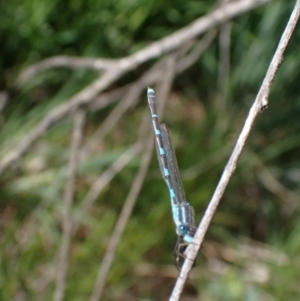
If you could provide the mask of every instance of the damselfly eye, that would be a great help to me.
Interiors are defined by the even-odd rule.
[[[183,224],[181,224],[177,227],[176,231],[179,236],[184,236],[188,233],[188,229],[187,225]]]

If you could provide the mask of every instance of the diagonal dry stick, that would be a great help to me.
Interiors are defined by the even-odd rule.
[[[192,267],[201,245],[205,234],[211,222],[221,198],[236,167],[236,165],[251,129],[257,116],[268,104],[268,100],[271,84],[278,68],[283,59],[283,54],[286,48],[299,18],[300,10],[300,0],[297,0],[296,4],[271,62],[256,98],[250,110],[240,135],[219,182],[210,202],[202,219],[194,238],[194,243],[189,246],[186,252],[187,258],[185,261],[171,296],[169,300],[174,301],[178,301],[189,273]]]
[[[17,161],[31,148],[34,142],[56,124],[65,118],[69,116],[71,112],[79,106],[84,104],[88,104],[100,93],[116,81],[127,72],[134,69],[138,66],[152,59],[174,50],[180,46],[191,41],[201,34],[221,23],[234,17],[242,14],[261,5],[268,3],[271,0],[240,0],[228,3],[216,9],[210,13],[198,19],[189,25],[166,37],[158,41],[151,44],[145,48],[134,54],[124,58],[115,61],[112,68],[103,73],[104,74],[88,86],[79,92],[63,104],[58,106],[52,110],[34,127],[32,131],[21,140],[12,150],[5,154],[0,163],[0,174]]]

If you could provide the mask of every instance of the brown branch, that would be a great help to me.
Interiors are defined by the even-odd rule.
[[[36,140],[44,134],[57,123],[68,116],[74,109],[83,104],[88,104],[100,93],[121,77],[125,73],[135,68],[139,65],[170,51],[177,49],[181,45],[188,43],[199,35],[221,23],[256,7],[267,3],[271,0],[240,0],[225,5],[200,18],[191,24],[176,32],[152,44],[138,52],[132,55],[116,61],[113,65],[114,67],[106,71],[103,75],[81,91],[75,95],[66,102],[50,111],[36,127],[11,151],[6,154],[0,163],[0,174],[15,162],[19,160],[30,148]]]
[[[75,177],[78,164],[79,149],[82,138],[83,129],[85,118],[86,113],[84,109],[79,109],[76,113],[74,117],[74,126],[73,131],[71,151],[68,168],[67,175],[67,181],[65,189],[62,219],[62,229],[63,227],[62,241],[58,255],[56,281],[56,286],[53,301],[62,301],[64,298],[65,289],[67,272],[69,260],[69,250],[71,241],[72,229],[72,224],[71,211],[73,203],[74,195],[74,190]]]
[[[194,238],[194,243],[187,248],[186,254],[187,258],[184,263],[182,269],[170,298],[171,301],[175,301],[179,300],[183,288],[198,252],[203,241],[204,236],[211,222],[221,198],[236,167],[237,162],[244,147],[247,138],[258,114],[267,106],[269,93],[271,84],[275,76],[277,70],[283,58],[283,54],[286,48],[299,18],[300,10],[300,0],[297,0],[296,4],[274,55],[260,89],[247,117],[243,128],[228,162],[224,170],[220,180],[198,228]]]

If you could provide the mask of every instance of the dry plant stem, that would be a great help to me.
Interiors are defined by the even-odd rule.
[[[205,234],[211,222],[220,200],[223,195],[229,181],[236,167],[236,165],[256,117],[267,104],[271,84],[278,68],[283,58],[283,54],[287,46],[300,14],[300,0],[297,0],[296,4],[271,62],[260,89],[247,117],[243,128],[232,153],[210,202],[207,208],[195,235],[194,243],[189,246],[186,253],[187,257],[183,265],[182,269],[170,298],[171,301],[178,301],[189,273],[192,267],[201,245]]]
[[[76,172],[78,164],[79,149],[82,138],[83,129],[84,125],[86,112],[82,109],[78,109],[74,117],[74,125],[72,139],[71,152],[68,167],[67,177],[67,181],[64,194],[64,199],[62,219],[62,229],[63,227],[62,241],[59,252],[58,256],[57,265],[56,286],[53,301],[62,301],[64,297],[66,282],[66,278],[69,260],[69,249],[71,240],[72,232],[72,225],[71,210],[73,202],[74,194],[74,187]]]
[[[40,62],[30,66],[20,73],[16,81],[15,86],[20,87],[28,81],[40,73],[52,68],[63,67],[73,69],[83,68],[90,69],[96,71],[107,70],[113,67],[116,61],[107,59],[87,58],[82,58],[67,56],[61,56],[56,56],[40,61]]]
[[[145,150],[140,168],[135,178],[130,191],[126,199],[123,207],[110,240],[99,270],[98,275],[90,301],[96,301],[100,300],[106,280],[115,256],[116,250],[124,230],[127,224],[133,208],[135,204],[148,170],[154,146],[153,134],[151,133],[148,137],[148,141]],[[169,57],[166,63],[166,73],[161,80],[162,87],[158,92],[158,96],[161,100],[159,108],[159,113],[162,113],[169,93],[171,89],[171,85],[175,74],[175,57]],[[151,122],[149,122],[149,113],[146,112],[144,120],[147,121],[147,126],[140,132],[148,131],[148,133],[151,126]]]
[[[135,68],[141,64],[149,60],[176,49],[180,46],[194,39],[199,35],[223,22],[252,9],[269,2],[271,0],[241,0],[226,4],[216,9],[212,12],[200,18],[191,24],[159,41],[155,42],[138,52],[130,56],[117,60],[113,63],[113,67],[104,72],[102,76],[63,104],[50,111],[44,118],[18,145],[14,147],[14,150],[5,155],[0,164],[0,174],[15,162],[19,160],[29,149],[37,139],[47,132],[50,128],[60,121],[65,118],[77,107],[83,104],[88,104],[101,92],[121,77],[125,73]]]

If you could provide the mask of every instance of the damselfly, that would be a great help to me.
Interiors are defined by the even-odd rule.
[[[156,100],[154,91],[152,88],[148,88],[147,94],[155,136],[156,148],[158,160],[162,176],[169,190],[172,210],[173,218],[176,228],[176,232],[178,236],[177,242],[174,251],[173,255],[177,268],[180,269],[181,265],[181,259],[185,257],[184,252],[188,244],[192,243],[196,228],[194,225],[194,212],[192,207],[186,200],[184,189],[180,176],[176,158],[172,144],[170,134],[167,126],[164,123],[159,125],[156,107]]]

